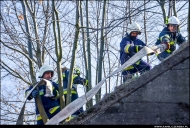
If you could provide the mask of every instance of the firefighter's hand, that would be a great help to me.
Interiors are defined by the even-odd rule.
[[[137,52],[139,51],[144,47],[139,45],[138,47],[138,51]]]
[[[39,95],[39,91],[38,90],[34,90],[33,92],[32,90],[32,95],[34,98],[38,96]]]
[[[169,38],[165,37],[162,39],[162,44],[165,44],[166,46],[166,50],[169,50],[170,48],[170,42]]]
[[[169,50],[173,52],[174,50],[175,52],[176,46],[174,44],[170,44],[170,49]]]
[[[162,43],[166,43],[165,44],[170,42],[171,41],[167,38],[163,38],[162,41]]]
[[[170,48],[170,43],[164,42],[161,43],[165,45],[165,50],[169,50]]]

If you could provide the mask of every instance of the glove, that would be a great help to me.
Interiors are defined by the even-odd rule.
[[[38,96],[36,95],[39,95],[39,91],[38,90],[34,90],[33,92],[32,90],[32,95],[34,98]]]
[[[162,41],[162,43],[169,43],[171,41],[167,38],[163,38]]]
[[[169,50],[170,48],[170,43],[162,42],[163,45],[164,43],[164,50]]]
[[[163,42],[161,43],[166,45],[166,50],[169,50],[173,52],[174,50],[175,52],[176,46],[175,45],[170,43]]]
[[[164,36],[161,43],[166,45],[166,50],[169,50],[170,48],[170,39],[168,38],[171,38],[167,35],[165,36]]]
[[[143,48],[143,46],[137,45],[133,46],[132,45],[129,49],[129,53],[131,57],[132,56],[136,54],[138,52]]]
[[[174,50],[175,52],[176,46],[174,44],[170,44],[170,49],[169,50],[173,52]]]

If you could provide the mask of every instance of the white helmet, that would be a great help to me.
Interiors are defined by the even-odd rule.
[[[141,28],[139,24],[135,22],[133,22],[133,23],[128,25],[128,34],[129,34],[133,31],[139,32],[140,35],[141,31]]]
[[[180,25],[178,24],[180,24],[180,20],[175,16],[171,16],[168,20],[168,24]]]
[[[39,78],[43,78],[44,73],[48,71],[51,71],[52,73],[52,78],[54,73],[54,72],[53,68],[49,65],[46,64],[42,66],[39,71]]]

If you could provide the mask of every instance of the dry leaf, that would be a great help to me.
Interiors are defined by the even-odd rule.
[[[39,4],[42,4],[43,0],[39,0]]]
[[[24,18],[24,16],[22,14],[18,16],[18,18],[19,20],[23,20]]]
[[[18,113],[18,110],[15,110],[16,113]]]

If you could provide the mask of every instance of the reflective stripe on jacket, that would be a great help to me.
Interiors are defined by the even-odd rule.
[[[50,114],[52,114],[61,106],[58,106],[51,108],[48,110]],[[40,114],[37,114],[37,120],[42,120],[42,118]]]
[[[71,90],[71,94],[77,94],[77,92],[73,87]],[[62,90],[65,91],[62,93],[67,94],[67,89]]]
[[[136,39],[137,40],[133,41],[127,36],[128,37],[124,37],[120,43],[120,61],[121,65],[123,64],[130,59],[130,58],[134,55],[130,54],[129,49],[131,47],[135,47],[136,49],[136,51],[138,51],[138,47],[135,46],[139,45],[142,46],[146,46],[146,44],[142,41],[141,40],[136,38]],[[129,70],[134,69],[134,66],[132,65],[128,67],[123,70]],[[139,65],[141,60],[141,59],[139,60],[134,64]]]
[[[56,97],[48,97],[44,96],[45,94],[46,89],[46,85],[42,85],[38,87],[40,96],[42,101],[42,105],[43,105],[46,112],[51,108],[58,106],[59,106],[59,102],[57,100],[58,96],[59,98],[59,93],[58,84],[55,84],[57,83],[51,81],[53,86],[53,95]],[[37,105],[35,100],[36,114],[39,114],[39,111]],[[33,86],[30,86],[29,89],[27,89],[25,93],[26,93],[31,90]],[[33,99],[32,94],[28,97],[28,101],[29,100]]]
[[[161,32],[159,35],[159,36],[155,44],[156,45],[162,44],[161,43],[161,42],[160,38],[164,36],[164,35],[168,35],[169,36],[171,41],[175,41],[173,42],[176,43],[179,45],[186,41],[185,37],[182,36],[180,32],[178,32],[175,34],[169,31],[168,27],[165,27]]]

